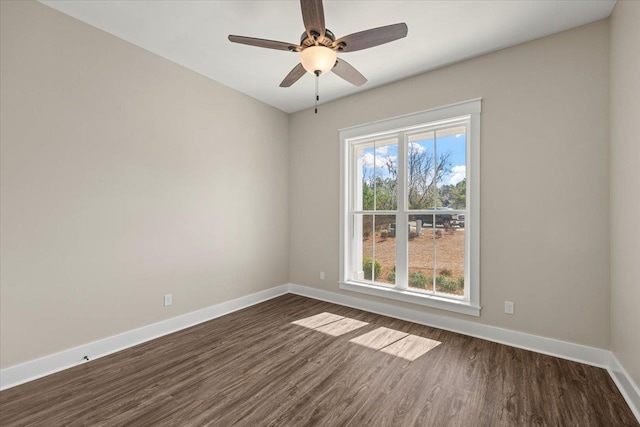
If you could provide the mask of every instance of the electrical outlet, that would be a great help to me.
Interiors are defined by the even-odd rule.
[[[172,304],[172,294],[168,294],[164,295],[164,306],[171,306]]]
[[[325,280],[325,274],[324,272],[320,272],[320,278],[321,280]]]
[[[514,302],[509,301],[505,301],[504,313],[509,314],[513,315],[514,313]]]

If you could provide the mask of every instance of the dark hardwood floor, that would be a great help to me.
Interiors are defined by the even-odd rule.
[[[0,393],[0,426],[140,425],[287,426],[325,425],[329,426],[595,426],[640,425],[605,370],[412,323],[289,294],[240,311]],[[337,314],[303,320],[321,313]]]

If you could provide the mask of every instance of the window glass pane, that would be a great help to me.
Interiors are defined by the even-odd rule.
[[[435,257],[436,269],[434,274],[435,278],[435,284],[437,292],[460,296],[464,296],[465,248],[465,229],[457,226],[458,219],[457,215],[447,214],[436,214],[436,227],[433,233],[435,245]]]
[[[354,210],[374,210],[374,170],[373,166],[374,160],[374,146],[372,144],[365,146],[354,146],[356,162],[356,167],[354,179],[355,191]]]
[[[375,224],[374,228],[375,232],[374,253],[372,258],[374,266],[373,270],[375,282],[383,284],[395,285],[396,253],[396,219],[395,215],[375,215]]]
[[[415,134],[409,136],[406,149],[407,162],[407,191],[408,205],[409,209],[427,209],[435,206],[436,190],[434,178],[434,166],[435,132],[423,132]]]
[[[397,210],[397,139],[395,137],[354,146],[356,160],[355,183],[355,190],[356,198],[354,205],[354,210]]]
[[[375,187],[375,210],[397,210],[397,139],[394,138],[389,140],[379,141],[375,143],[374,157],[375,157],[374,167]]]
[[[355,280],[375,282],[379,284],[394,285],[395,281],[395,215],[360,215],[356,214],[354,220],[356,230],[354,242],[354,265],[361,269],[353,273]]]
[[[373,231],[373,215],[354,214],[353,218],[354,236],[351,249],[353,270],[351,273],[352,279],[360,281],[367,280],[371,280],[372,275],[372,271],[370,267],[366,269],[364,263],[365,258],[373,253],[373,239],[370,238]]]
[[[466,139],[467,133],[466,126],[457,126],[436,131],[436,150],[441,168],[437,185],[439,197],[438,206],[448,206],[454,209],[466,209]]]
[[[408,283],[409,289],[433,292],[434,288],[434,271],[435,243],[433,223],[434,219],[434,214],[424,215],[408,215],[409,225],[407,232],[409,237],[408,244]]]
[[[409,135],[407,142],[407,193],[409,209],[428,209],[437,207],[448,206],[458,209],[466,209],[466,141],[467,129],[465,125],[459,125],[435,131],[417,132]]]

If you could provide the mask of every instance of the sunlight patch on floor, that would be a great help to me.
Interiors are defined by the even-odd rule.
[[[344,318],[335,322],[324,325],[315,329],[317,331],[325,333],[332,336],[339,336],[368,325],[369,323],[349,318]]]
[[[343,335],[352,331],[368,325],[368,323],[354,319],[348,318],[330,313],[325,312],[292,322],[293,324],[315,330],[335,337]]]
[[[441,342],[414,335],[409,335],[381,349],[382,352],[412,361],[420,357],[439,345],[441,344]]]
[[[292,322],[294,324],[308,328],[313,329],[336,321],[344,318],[345,317],[326,312],[324,312],[316,315],[312,316]]]
[[[350,340],[351,342],[398,357],[411,361],[415,360],[439,345],[441,342],[391,329],[383,327],[381,327]]]
[[[379,350],[409,335],[409,334],[380,326],[379,328],[355,338],[349,341],[375,350]]]
[[[384,327],[380,327],[354,338],[348,341],[359,345],[410,361],[414,361],[442,343],[441,342]],[[326,312],[292,322],[290,323],[336,337],[343,335],[368,325],[369,323]]]

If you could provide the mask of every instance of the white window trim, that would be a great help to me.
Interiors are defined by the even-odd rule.
[[[481,98],[466,101],[411,114],[339,130],[340,142],[340,240],[339,249],[340,261],[339,284],[341,289],[402,301],[474,316],[480,316],[480,273],[479,269],[480,215],[480,132]],[[468,300],[458,300],[406,289],[391,288],[375,284],[350,281],[348,275],[349,221],[349,166],[351,145],[350,141],[364,136],[368,138],[399,131],[404,131],[427,124],[469,115],[470,121],[467,142],[467,189],[469,218],[465,218],[465,232],[469,233],[469,240],[465,249],[469,274],[469,289]]]

